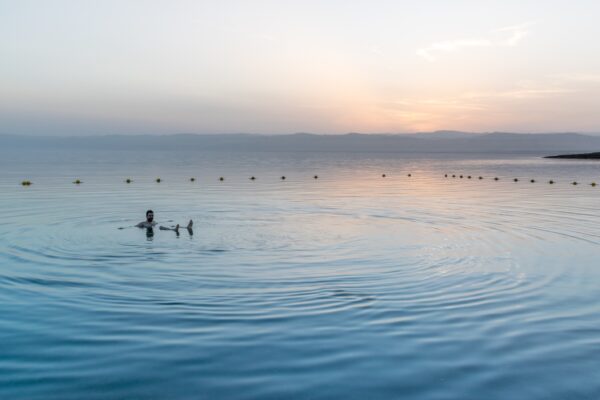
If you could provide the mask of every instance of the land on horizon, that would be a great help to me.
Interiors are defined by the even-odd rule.
[[[222,151],[298,151],[399,152],[510,153],[518,152],[549,153],[582,153],[600,149],[600,136],[576,133],[539,133],[533,134],[498,132],[490,133],[473,133],[457,131],[438,131],[408,134],[373,134],[351,133],[339,135],[331,135],[304,133],[273,135],[249,134],[193,134],[189,133],[165,135],[107,135],[85,136],[46,136],[0,135],[0,147],[8,149],[81,149],[130,150],[199,150]]]
[[[547,156],[544,158],[559,159],[579,159],[596,160],[600,160],[600,152],[592,152],[594,153],[574,154],[569,154],[559,155]]]

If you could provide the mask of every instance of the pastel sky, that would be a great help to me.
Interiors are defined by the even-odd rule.
[[[0,0],[0,133],[78,135],[140,133],[282,133],[409,132],[448,129],[476,131],[556,132],[561,131],[600,132],[600,2],[596,0],[409,1],[341,0],[264,1],[120,0]]]

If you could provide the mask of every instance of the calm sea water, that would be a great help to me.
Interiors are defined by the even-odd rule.
[[[0,398],[5,399],[507,399],[599,399],[600,390],[600,187],[591,187],[592,180],[600,183],[600,162],[544,160],[537,155],[454,155],[149,152],[99,152],[1,153],[0,168]],[[194,234],[132,229],[150,207],[161,225],[195,222]],[[31,187],[20,187],[23,179],[34,181]]]

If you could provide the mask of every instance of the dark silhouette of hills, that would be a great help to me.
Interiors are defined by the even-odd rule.
[[[548,158],[569,159],[594,159],[600,160],[600,152],[594,152],[596,153],[575,154],[558,155],[552,156],[547,156],[544,158]]]
[[[596,136],[573,133],[540,134],[492,133],[469,133],[453,131],[440,131],[429,133],[403,134],[367,134],[351,133],[343,135],[320,135],[305,133],[286,135],[220,134],[131,135],[81,136],[62,137],[9,135],[0,135],[0,148],[11,149],[69,149],[140,150],[199,150],[222,151],[288,151],[395,152],[476,152],[499,153],[529,152],[550,154],[588,152],[595,149],[600,150],[600,136]]]

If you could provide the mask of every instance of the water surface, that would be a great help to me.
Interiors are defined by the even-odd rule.
[[[0,399],[184,399],[213,398],[500,399],[600,399],[600,213],[600,188],[588,184],[600,180],[600,162],[542,159],[537,155],[496,155],[287,153],[99,152],[2,154],[0,166]],[[131,226],[143,219],[147,208],[154,209],[157,222],[167,225],[195,220],[194,234],[157,231],[152,235]],[[22,179],[34,181],[31,187],[20,187]]]

